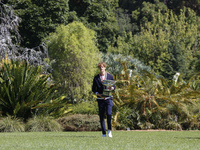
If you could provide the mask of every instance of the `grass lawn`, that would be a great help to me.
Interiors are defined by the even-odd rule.
[[[113,131],[113,138],[107,138],[109,137],[103,138],[101,136],[101,132],[34,132],[4,133],[0,133],[0,150],[200,150],[200,131]]]

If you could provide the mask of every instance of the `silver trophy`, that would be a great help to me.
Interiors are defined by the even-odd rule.
[[[113,87],[116,81],[112,80],[103,80],[102,82],[104,86],[103,92],[102,96],[107,97],[111,96],[112,94],[112,90],[109,88]]]

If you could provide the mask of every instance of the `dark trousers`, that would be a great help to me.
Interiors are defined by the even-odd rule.
[[[107,118],[107,122],[108,130],[112,130],[111,122],[112,112],[113,102],[111,97],[110,99],[104,100],[98,100],[99,113],[100,121],[102,132],[102,134],[106,134],[106,130],[105,123],[104,118],[105,120],[105,110],[106,112]]]

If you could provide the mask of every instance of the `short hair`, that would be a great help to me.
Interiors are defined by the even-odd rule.
[[[104,66],[106,69],[106,65],[107,66],[105,62],[102,62],[98,63],[97,67],[100,68],[102,66]]]

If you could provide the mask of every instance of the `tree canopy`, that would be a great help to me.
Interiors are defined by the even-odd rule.
[[[87,28],[95,31],[95,43],[99,51],[106,53],[122,54],[125,56],[131,56],[137,59],[153,69],[157,73],[167,78],[171,78],[177,72],[182,72],[186,78],[190,72],[198,71],[199,62],[198,59],[200,55],[199,52],[199,41],[200,39],[198,35],[200,29],[198,24],[199,18],[198,14],[199,8],[199,0],[189,1],[180,0],[176,1],[170,0],[143,0],[139,1],[135,0],[96,0],[92,1],[86,0],[65,0],[53,1],[53,0],[41,2],[37,0],[33,1],[34,0],[5,0],[4,2],[12,5],[15,11],[23,21],[19,25],[19,32],[23,40],[20,45],[33,47],[41,43],[46,36],[55,31],[56,27],[60,26],[61,24],[66,25],[75,21],[81,22]]]
[[[22,20],[19,27],[19,32],[22,38],[22,46],[32,48],[37,46],[41,44],[43,38],[45,38],[51,32],[55,31],[56,27],[60,24],[66,24],[69,14],[68,0],[56,0],[58,1],[50,0],[42,0],[44,1],[36,0],[8,0],[8,4],[12,5],[13,9],[14,8],[15,12]]]
[[[48,46],[50,58],[56,62],[53,65],[53,77],[60,87],[61,91],[67,94],[67,95],[73,103],[75,100],[81,100],[84,96],[88,96],[88,93],[90,90],[93,77],[96,71],[96,65],[99,60],[100,56],[98,49],[95,43],[95,33],[93,30],[89,29],[79,22],[73,22],[66,26],[62,25],[58,27],[54,33],[53,33],[47,38],[49,41],[47,45]]]

